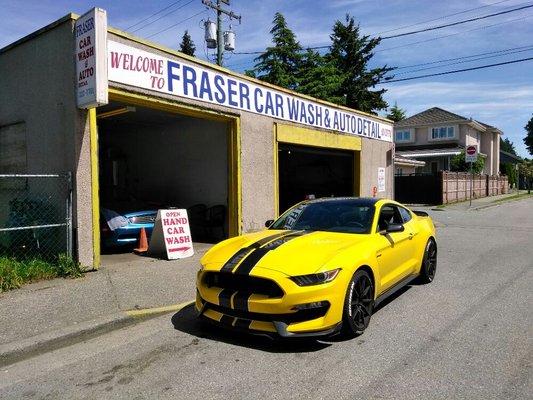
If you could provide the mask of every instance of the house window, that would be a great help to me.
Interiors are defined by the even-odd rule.
[[[395,142],[411,142],[413,141],[412,132],[409,130],[405,130],[401,131],[396,131],[395,134]]]
[[[455,137],[455,130],[453,126],[449,126],[447,127],[436,127],[432,128],[431,133],[431,139],[434,140],[443,140],[454,139]]]

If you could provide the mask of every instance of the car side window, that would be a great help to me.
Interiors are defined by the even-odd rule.
[[[380,214],[378,220],[378,228],[377,226],[378,231],[386,230],[389,224],[394,223],[402,223],[401,217],[399,211],[395,205],[384,205],[381,209]]]
[[[398,207],[398,210],[404,223],[405,223],[409,222],[412,218],[412,216],[410,212],[406,209],[402,207]]]

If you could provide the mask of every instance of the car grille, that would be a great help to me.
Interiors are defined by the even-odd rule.
[[[307,321],[322,317],[326,314],[330,306],[329,303],[321,307],[313,309],[301,310],[292,313],[282,314],[271,314],[257,313],[244,310],[237,310],[217,305],[211,303],[207,303],[207,307],[226,315],[241,319],[272,322],[277,321],[289,324]]]
[[[237,292],[244,292],[252,294],[257,294],[266,295],[271,298],[280,298],[284,294],[281,288],[273,281],[261,278],[242,275],[237,275],[229,273],[207,272],[205,278],[205,282],[208,287],[217,287]]]
[[[129,222],[133,224],[147,224],[154,223],[157,216],[153,215],[140,215],[142,216],[138,216],[130,217],[128,218]]]

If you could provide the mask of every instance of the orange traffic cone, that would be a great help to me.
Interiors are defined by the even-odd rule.
[[[147,252],[148,248],[148,244],[146,232],[144,227],[141,228],[139,243],[139,247],[134,249],[134,252],[137,253],[143,253]]]

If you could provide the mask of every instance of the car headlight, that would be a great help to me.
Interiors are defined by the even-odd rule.
[[[309,286],[322,284],[330,282],[335,279],[341,269],[340,269],[329,270],[331,271],[322,272],[314,274],[304,275],[291,277],[290,279],[298,285],[301,286]]]

